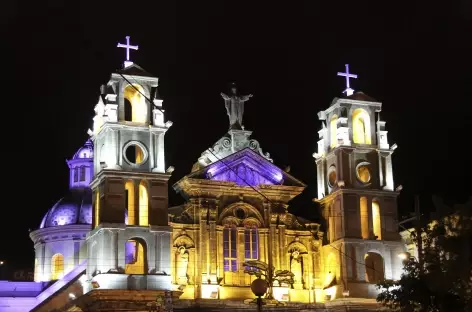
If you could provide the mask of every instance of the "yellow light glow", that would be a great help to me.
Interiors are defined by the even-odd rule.
[[[96,191],[95,206],[95,227],[97,227],[100,223],[100,195],[98,190]]]
[[[379,204],[377,200],[373,200],[372,203],[372,211],[373,227],[373,231],[375,236],[377,236],[377,239],[380,240],[382,239],[381,230],[381,219],[380,208]]]
[[[406,252],[401,252],[403,253],[399,253],[398,256],[401,260],[408,260],[410,257],[410,253]]]
[[[126,203],[126,207],[128,214],[128,225],[134,225],[136,224],[135,219],[136,215],[135,210],[134,189],[134,186],[133,181],[130,180],[125,183],[125,191],[127,194]]]
[[[281,301],[288,301],[289,297],[289,288],[285,287],[273,287],[273,295],[276,300]]]
[[[337,123],[338,117],[337,115],[333,115],[331,118],[330,125],[330,136],[331,134],[330,143],[330,147],[333,148],[337,146]]]
[[[143,181],[141,181],[139,187],[139,225],[142,226],[147,226],[149,225],[148,220],[148,192],[146,183]]]
[[[51,260],[51,279],[53,280],[57,280],[61,278],[62,278],[64,271],[64,259],[63,255],[58,253],[53,256]]]
[[[384,280],[385,275],[384,272],[384,262],[383,257],[379,254],[375,252],[369,252],[365,255],[364,259],[366,271],[366,281],[372,284],[375,284]]]
[[[205,299],[218,299],[219,287],[218,285],[203,284],[201,288],[202,294],[202,298]]]
[[[364,183],[369,183],[371,178],[370,171],[367,165],[359,165],[357,169],[357,175],[360,181]]]
[[[131,263],[126,264],[125,267],[125,274],[145,274],[146,272],[146,262],[145,264],[146,256],[146,252],[144,246],[140,241],[136,240],[128,240],[128,242],[133,244],[134,246],[134,257],[135,261]]]
[[[368,212],[368,208],[367,197],[361,197],[360,200],[360,208],[361,234],[363,239],[369,239],[369,224],[368,220],[369,220]]]
[[[142,149],[137,144],[136,149],[136,164],[141,164],[143,162],[144,158],[144,153]]]
[[[363,109],[359,108],[353,111],[352,118],[353,142],[357,144],[371,144],[371,136],[370,117],[368,113]]]
[[[325,295],[330,297],[329,301],[330,300],[334,300],[336,297],[337,286],[333,286],[324,290],[325,291]]]
[[[131,120],[125,120],[130,118],[129,117],[124,120],[133,122],[142,123],[147,123],[147,105],[145,97],[140,94],[144,94],[144,90],[139,84],[133,84],[135,85],[130,85],[125,88],[123,94],[125,99],[129,101],[129,103],[125,103],[125,105],[130,105],[129,109],[131,110]]]

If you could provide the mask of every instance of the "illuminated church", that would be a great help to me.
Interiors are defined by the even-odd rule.
[[[396,146],[388,143],[385,122],[380,120],[381,103],[360,92],[354,94],[348,85],[347,96],[335,98],[329,107],[317,115],[322,122],[316,154],[318,205],[306,206],[319,218],[307,219],[298,217],[288,212],[290,201],[302,193],[307,185],[275,165],[269,154],[243,125],[244,104],[251,96],[240,95],[234,85],[229,95],[222,94],[229,118],[229,130],[197,159],[190,172],[173,185],[173,189],[183,197],[185,204],[175,207],[168,206],[168,181],[174,169],[164,164],[165,149],[164,136],[173,123],[165,120],[163,102],[158,91],[158,78],[128,60],[123,69],[112,74],[108,83],[101,88],[89,141],[67,162],[70,169],[70,192],[46,213],[38,229],[30,233],[35,249],[35,283],[14,284],[0,283],[0,311],[150,311],[160,304],[169,312],[174,307],[191,310],[197,303],[201,310],[218,302],[222,308],[254,309],[246,302],[254,297],[249,286],[255,277],[248,274],[245,262],[256,260],[292,273],[292,282],[275,283],[269,294],[285,309],[306,303],[323,312],[347,298],[375,309],[376,283],[384,279],[399,279],[402,267],[401,259],[397,255],[406,249],[397,230],[396,192],[394,188],[391,157]],[[22,299],[12,290],[10,296],[1,295],[10,289],[24,289]]]

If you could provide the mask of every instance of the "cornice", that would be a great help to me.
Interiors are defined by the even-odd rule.
[[[167,182],[172,175],[169,173],[165,173],[143,172],[128,171],[118,170],[113,170],[104,168],[94,178],[90,185],[92,189],[96,187],[103,179],[108,178],[135,178],[140,179],[145,178],[149,180],[157,180]]]
[[[233,182],[226,182],[202,179],[197,179],[185,177],[174,185],[174,189],[179,192],[183,192],[191,197],[196,196],[201,196],[203,192],[216,197],[224,195],[240,195],[263,196],[250,187],[242,187]],[[262,185],[259,187],[255,187],[259,192],[268,197],[283,196],[288,196],[293,197],[301,193],[304,189],[304,187],[294,186],[272,185]]]
[[[62,235],[66,234],[68,235],[72,234],[77,233],[83,234],[88,232],[91,230],[92,226],[88,224],[73,224],[69,225],[66,225],[50,227],[39,229],[32,231],[29,235],[32,241],[36,243],[40,239],[47,236]]]
[[[400,193],[401,192],[370,189],[345,188],[341,188],[320,199],[315,199],[315,201],[322,203],[324,203],[333,199],[339,195],[344,194],[364,195],[368,195],[388,197],[397,197]]]

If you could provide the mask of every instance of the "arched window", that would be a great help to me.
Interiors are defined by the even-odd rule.
[[[337,125],[338,117],[335,113],[331,118],[330,123],[330,146],[331,148],[335,148],[336,147],[338,142],[337,137]]]
[[[57,280],[61,278],[62,278],[64,271],[64,258],[62,254],[58,253],[54,255],[53,256],[51,260],[51,279],[53,280]]]
[[[365,256],[366,281],[372,284],[376,284],[384,280],[384,262],[382,257],[380,254],[373,252],[368,252]]]
[[[141,94],[144,94],[144,89],[139,85],[135,84],[133,85],[128,85],[124,90],[124,111],[125,115],[124,117],[125,121],[127,121],[143,123],[147,122],[147,114],[148,116],[146,98]]]
[[[223,245],[224,257],[224,271],[230,271],[234,272],[237,271],[237,253],[236,255],[237,247],[236,249],[237,243],[236,241],[237,237],[237,232],[236,228],[232,227],[225,227],[223,230],[223,241],[224,247]]]
[[[148,226],[149,222],[148,221],[148,200],[149,202],[148,195],[148,191],[147,186],[145,181],[141,181],[139,185],[139,225],[142,226]]]
[[[80,168],[79,166],[80,172],[80,181],[85,181],[86,177],[86,173],[85,168],[86,167],[82,166]]]
[[[257,227],[246,227],[245,230],[244,234],[245,240],[245,261],[250,260],[258,260],[259,258],[259,244],[258,231]]]
[[[368,202],[367,197],[364,196],[360,198],[360,216],[361,230],[361,234],[363,239],[369,239],[369,227]]]
[[[371,142],[370,115],[363,109],[360,108],[353,111],[352,118],[353,142],[359,144],[371,144]]]
[[[128,225],[135,225],[136,223],[135,198],[134,200],[134,185],[133,181],[130,180],[125,183],[125,205],[126,209],[125,216],[125,224]]]
[[[372,202],[372,213],[373,229],[374,235],[377,236],[377,240],[381,240],[382,238],[381,231],[382,233],[381,225],[381,221],[380,206],[378,200],[374,199]]]
[[[78,177],[79,171],[78,173],[79,168],[75,168],[71,170],[73,170],[73,176],[74,176],[73,180],[74,182],[78,182]]]
[[[140,239],[129,239],[125,244],[125,274],[143,274],[147,273],[147,249],[144,241]]]

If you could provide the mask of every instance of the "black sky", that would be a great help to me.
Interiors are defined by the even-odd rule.
[[[328,107],[333,97],[340,95],[345,82],[335,74],[343,69],[346,62],[359,77],[352,86],[383,102],[382,120],[386,120],[390,143],[397,143],[399,147],[393,155],[395,184],[404,186],[399,209],[405,214],[410,208],[412,194],[419,193],[424,198],[437,194],[459,200],[471,194],[469,151],[471,130],[472,6],[468,1],[362,1],[310,1],[139,1],[115,2],[95,1],[58,1],[5,4],[0,17],[3,33],[2,56],[3,177],[2,218],[0,258],[17,267],[33,265],[33,246],[28,236],[28,229],[36,229],[44,213],[66,192],[68,185],[68,169],[64,159],[70,158],[87,138],[86,130],[92,125],[93,109],[98,98],[100,85],[107,82],[110,74],[121,66],[125,52],[115,47],[127,34],[141,49],[131,55],[135,62],[160,78],[160,90],[167,116],[174,124],[166,136],[166,163],[176,167],[171,183],[187,174],[200,154],[226,132],[228,122],[220,92],[225,91],[229,82],[236,80],[242,92],[255,94],[246,106],[245,125],[281,168],[291,164],[292,174],[307,183],[315,183],[316,169],[312,154],[315,150],[320,126],[316,113]],[[180,204],[180,199],[171,192],[171,204]]]

